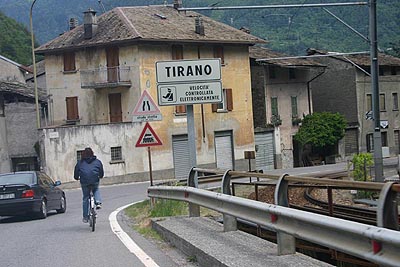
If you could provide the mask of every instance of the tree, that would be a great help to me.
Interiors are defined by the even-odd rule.
[[[340,139],[344,137],[347,122],[343,115],[336,113],[323,112],[321,113],[316,113],[310,114],[305,116],[299,129],[299,130],[294,137],[294,139],[303,145],[310,144],[314,147],[319,148],[323,148],[327,146],[331,146],[336,144]]]

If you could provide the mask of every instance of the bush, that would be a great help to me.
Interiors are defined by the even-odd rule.
[[[353,166],[353,172],[352,172],[354,180],[359,181],[369,182],[372,181],[372,178],[368,170],[372,167],[374,163],[372,154],[368,153],[362,153],[355,155],[352,160]],[[358,198],[374,198],[375,196],[375,192],[360,190],[358,190],[357,195]]]

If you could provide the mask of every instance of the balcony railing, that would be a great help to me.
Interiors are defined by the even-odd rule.
[[[80,70],[81,80],[81,88],[102,88],[119,87],[123,86],[124,87],[130,87],[132,83],[130,79],[131,72],[129,66],[107,67],[95,69]]]

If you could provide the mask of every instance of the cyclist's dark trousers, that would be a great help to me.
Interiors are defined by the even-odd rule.
[[[92,186],[95,200],[96,203],[101,203],[102,201],[99,189],[99,183],[96,183],[92,185],[87,185],[81,184],[82,192],[83,196],[82,200],[83,218],[88,218],[88,211],[89,207],[88,200],[90,196],[90,186]]]

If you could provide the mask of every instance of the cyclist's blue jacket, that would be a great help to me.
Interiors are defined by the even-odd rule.
[[[74,174],[74,179],[76,180],[80,180],[80,183],[85,185],[88,184],[92,184],[99,183],[99,179],[104,177],[104,173],[103,166],[101,161],[96,158],[96,156],[95,156],[88,158],[78,161],[75,167]]]

